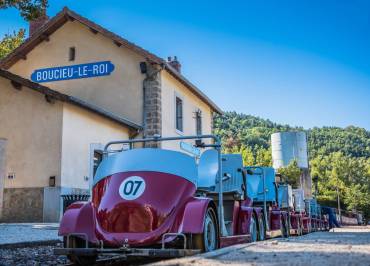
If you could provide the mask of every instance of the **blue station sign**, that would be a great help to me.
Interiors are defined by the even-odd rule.
[[[109,61],[102,61],[100,62],[96,62],[84,64],[57,67],[49,68],[38,69],[33,72],[31,76],[31,80],[38,83],[65,80],[76,79],[97,77],[110,75],[114,70],[114,65]]]

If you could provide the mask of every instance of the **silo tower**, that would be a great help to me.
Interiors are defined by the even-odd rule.
[[[288,166],[292,160],[296,160],[299,168],[303,171],[300,178],[300,186],[304,189],[305,193],[305,198],[312,198],[312,180],[309,171],[308,155],[307,146],[307,138],[305,132],[299,131],[293,131],[291,132],[280,132],[272,134],[271,137],[272,153],[273,167],[277,169]]]

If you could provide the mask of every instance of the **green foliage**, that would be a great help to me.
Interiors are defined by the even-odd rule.
[[[365,185],[366,184],[351,184],[346,190],[346,194],[344,198],[344,202],[350,210],[354,209],[357,210],[361,210],[364,214],[365,217],[370,217],[370,195],[369,190],[370,192],[369,184]]]
[[[242,156],[244,165],[251,166],[272,166],[272,162],[271,149],[267,149],[261,148],[255,150],[257,151],[254,151],[251,147],[243,145],[239,150],[233,150],[233,153],[240,153]],[[228,152],[230,151],[226,151],[224,152]]]
[[[293,128],[287,125],[280,125],[273,122],[249,115],[241,114],[234,112],[227,112],[222,116],[216,116],[214,120],[214,133],[222,137],[225,150],[230,150],[237,146],[239,150],[242,145],[253,148],[252,149],[255,154],[260,148],[269,149],[270,147],[270,135],[275,132],[293,130],[302,128]]]
[[[318,200],[337,201],[337,188],[341,201],[341,206],[345,207],[349,210],[354,210],[352,209],[363,211],[370,218],[370,158],[360,157],[353,157],[345,155],[341,152],[334,152],[327,155],[318,155],[310,161],[311,165],[311,175],[317,175],[319,178],[318,182],[319,192]]]
[[[315,128],[308,130],[309,146],[310,154],[313,158],[320,154],[327,155],[331,153],[340,151],[345,155],[353,157],[361,157],[370,158],[370,132],[362,128],[350,126],[343,129],[336,127],[331,127]]]
[[[342,208],[353,209],[363,211],[366,217],[370,218],[370,132],[362,128],[350,126],[345,128],[331,127],[316,128],[305,130],[308,136],[308,147],[310,160],[311,176],[318,176],[318,200],[336,206],[338,188]],[[275,132],[303,130],[303,128],[277,124],[251,115],[239,114],[235,112],[227,112],[222,116],[216,116],[214,120],[214,133],[221,137],[224,145],[224,152],[242,153],[244,165],[272,166],[270,135]],[[289,166],[278,171],[286,176],[291,184],[297,184],[301,172],[294,161]]]
[[[12,7],[16,8],[20,11],[20,15],[25,19],[28,21],[33,20],[45,14],[46,9],[48,5],[48,0],[0,0],[0,9],[4,9]]]
[[[292,160],[289,165],[286,167],[278,169],[278,174],[279,172],[288,184],[292,185],[292,187],[298,187],[299,183],[299,179],[301,175],[301,169],[299,168],[296,160]]]
[[[0,41],[0,59],[4,58],[7,55],[16,48],[23,42],[25,35],[25,31],[26,30],[22,29],[17,32],[15,32],[12,34],[6,34],[4,38]]]

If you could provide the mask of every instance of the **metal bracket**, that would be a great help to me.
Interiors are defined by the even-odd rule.
[[[126,238],[125,238],[123,246],[122,244],[122,249],[129,249],[128,239]]]
[[[69,240],[71,236],[80,236],[81,238],[81,236],[85,237],[83,238],[85,241],[85,248],[88,248],[88,237],[86,233],[70,233],[72,234],[68,234],[67,237],[67,248],[71,248],[69,246],[70,241]],[[74,246],[73,248],[75,248]]]
[[[184,241],[184,248],[182,249],[186,249],[187,243],[186,235],[182,233],[166,233],[162,235],[162,249],[165,249],[165,238],[169,236],[175,236],[179,237],[177,236],[183,237]]]
[[[99,240],[98,242],[99,242],[100,249],[104,249],[104,244],[103,240]]]

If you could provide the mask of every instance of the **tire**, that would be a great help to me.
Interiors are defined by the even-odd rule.
[[[217,220],[215,211],[210,207],[208,207],[205,217],[204,222],[203,229],[203,233],[201,234],[197,234],[193,235],[192,240],[192,248],[201,250],[203,252],[208,252],[217,249],[219,246],[218,231],[217,224]]]
[[[302,236],[303,234],[304,227],[303,226],[303,222],[300,218],[298,221],[299,230],[298,234],[299,232],[299,236]]]
[[[262,214],[260,214],[258,220],[258,241],[262,241],[266,239],[266,232],[264,219],[264,215]]]
[[[95,256],[85,256],[71,255],[67,255],[67,258],[72,262],[77,265],[91,265],[95,264],[97,258],[96,254]],[[69,242],[67,246],[67,237],[64,237],[63,240],[63,245],[66,249],[67,247],[72,248],[84,248],[85,246],[85,240],[82,239],[77,237],[72,236],[70,237],[69,238]]]
[[[302,234],[302,227],[301,220],[302,219],[298,218],[297,225],[297,236],[301,236]]]
[[[285,238],[289,237],[288,227],[287,220],[286,218],[282,216],[281,219],[281,233],[283,238]]]
[[[291,227],[290,222],[290,216],[288,213],[288,215],[285,219],[285,223],[286,227],[287,237],[290,237],[290,231]]]
[[[251,220],[250,222],[249,231],[251,238],[251,242],[256,242],[258,238],[257,226],[257,222],[254,214],[252,214]]]

